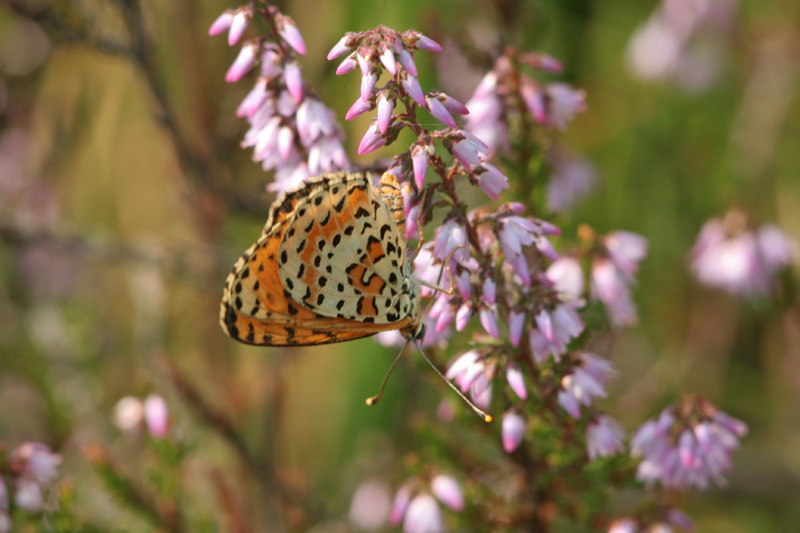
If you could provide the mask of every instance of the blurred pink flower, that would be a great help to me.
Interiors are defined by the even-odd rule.
[[[241,37],[252,19],[253,13],[251,9],[247,8],[239,8],[235,10],[230,22],[229,28],[228,41],[229,46],[235,45]],[[215,21],[215,26],[224,17],[226,13],[223,13],[223,15]],[[225,25],[222,22],[220,26]],[[215,27],[212,24],[212,29]]]
[[[463,510],[464,506],[464,500],[459,483],[451,476],[441,474],[434,477],[431,482],[431,490],[438,500],[451,509],[455,511]]]
[[[542,309],[538,314],[541,325],[537,322],[537,327],[533,327],[528,330],[528,339],[534,359],[538,364],[544,363],[551,355],[557,362],[564,353],[566,353],[570,340],[577,337],[584,330],[584,325],[574,302],[566,301],[554,305],[549,309]],[[545,320],[543,313],[548,316]],[[543,332],[542,328],[548,330]]]
[[[112,412],[112,421],[122,432],[132,432],[137,431],[144,419],[144,407],[142,402],[137,398],[131,396],[127,396],[120,399],[115,405]]]
[[[509,363],[506,369],[506,379],[509,385],[514,392],[520,399],[525,400],[528,395],[524,376],[520,367],[515,363]]]
[[[40,511],[44,506],[44,497],[42,491],[42,487],[34,480],[23,477],[16,480],[14,494],[14,502],[17,507],[25,511],[33,513]]]
[[[281,14],[276,14],[275,21],[281,38],[296,52],[301,55],[306,55],[307,50],[302,36],[293,20],[288,16]]]
[[[579,301],[583,295],[584,283],[584,278],[583,271],[578,261],[571,257],[560,257],[550,265],[545,272],[546,278],[550,280],[553,284],[554,289],[560,293],[564,294],[567,300]]]
[[[580,418],[580,405],[591,406],[595,397],[605,398],[607,396],[606,387],[614,375],[613,365],[608,361],[596,355],[586,352],[579,352],[580,363],[574,367],[572,373],[564,376],[561,381],[561,388],[558,395],[558,400],[561,406],[574,418]]]
[[[635,275],[638,271],[638,264],[646,257],[648,248],[648,242],[646,238],[631,232],[623,231],[616,231],[608,234],[603,240],[607,251],[610,258],[619,271],[630,281],[633,281]]]
[[[389,524],[395,526],[401,523],[409,504],[411,500],[413,485],[411,482],[406,482],[400,487],[396,493],[391,506],[388,518]]]
[[[638,525],[634,519],[627,517],[623,517],[617,519],[609,525],[608,533],[638,533],[639,529]]]
[[[548,124],[561,130],[565,130],[569,121],[579,112],[585,111],[586,107],[585,96],[585,92],[581,90],[576,90],[567,84],[561,83],[551,83],[546,86],[545,90],[547,97],[547,116]]]
[[[690,487],[705,489],[711,480],[720,485],[724,483],[724,475],[730,469],[731,453],[739,445],[739,439],[747,434],[747,426],[742,422],[732,418],[703,401],[697,401],[687,409],[685,400],[681,407],[671,406],[666,408],[657,419],[649,420],[639,428],[630,442],[633,456],[642,458],[637,471],[637,478],[649,485],[659,481],[666,488],[684,489]]]
[[[440,508],[435,499],[429,493],[422,493],[414,497],[409,504],[405,514],[405,518],[403,522],[403,529],[404,533],[439,533],[443,531],[443,521]]]
[[[49,485],[58,475],[58,467],[61,463],[62,459],[60,455],[52,452],[50,448],[42,443],[34,442],[25,442],[18,447],[12,454],[12,460],[21,464],[21,468],[20,475],[35,482],[36,483],[43,486]]]
[[[601,301],[604,305],[613,326],[622,326],[635,324],[637,320],[637,312],[632,299],[628,277],[616,267],[611,260],[604,258],[594,260],[591,269],[591,298]]]
[[[258,50],[258,44],[254,42],[249,42],[242,47],[237,57],[226,73],[225,80],[230,83],[238,81],[248,72],[252,69],[256,61],[256,54]]]
[[[526,423],[525,418],[512,410],[504,414],[502,424],[502,437],[503,447],[506,452],[510,453],[517,449],[523,439],[526,428]]]
[[[571,209],[596,186],[597,176],[595,168],[587,159],[574,156],[560,155],[551,161],[552,173],[547,184],[546,196],[548,208],[555,213],[561,213]]]
[[[440,507],[431,492],[445,505],[452,510],[459,511],[463,509],[464,505],[463,495],[459,483],[450,475],[438,474],[431,479],[429,488],[423,486],[423,481],[417,478],[409,480],[403,484],[397,492],[389,516],[388,524],[396,526],[402,522],[404,532],[413,533],[439,532],[443,530],[443,520]]]
[[[776,272],[790,263],[795,245],[780,229],[772,225],[766,225],[754,231],[748,231],[743,229],[746,224],[743,213],[734,210],[728,213],[724,220],[712,219],[703,226],[692,251],[692,272],[701,283],[721,289],[735,296],[748,297],[767,297],[773,285]]]
[[[349,513],[349,520],[361,530],[375,530],[380,528],[386,521],[389,515],[391,503],[389,493],[389,488],[384,482],[370,479],[361,483],[356,490],[351,501]]]
[[[663,0],[650,18],[635,31],[628,44],[627,53],[628,66],[634,75],[646,81],[671,80],[688,91],[698,91],[706,88],[715,80],[724,49],[729,42],[737,0]]]
[[[615,419],[605,413],[597,416],[587,424],[586,429],[587,452],[591,460],[616,454],[624,449],[624,441],[625,433],[623,429]]]
[[[154,394],[149,394],[144,402],[144,418],[150,435],[155,438],[161,438],[166,435],[169,425],[169,416],[168,407],[165,401],[160,395]]]

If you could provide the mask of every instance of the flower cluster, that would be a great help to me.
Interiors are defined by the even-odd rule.
[[[354,493],[351,503],[349,516],[352,523],[362,529],[369,530],[379,528],[387,523],[392,526],[403,524],[403,530],[407,533],[436,533],[444,530],[444,522],[439,502],[455,512],[463,510],[465,503],[459,483],[454,477],[438,473],[429,479],[413,478],[408,480],[396,492],[394,499],[390,504],[389,489],[384,482],[373,479],[362,482]]]
[[[484,76],[467,104],[470,114],[467,119],[466,129],[482,140],[494,152],[506,153],[510,150],[508,117],[513,113],[509,111],[518,108],[516,100],[521,101],[535,123],[563,130],[575,114],[585,109],[585,94],[564,83],[542,84],[527,74],[519,75],[519,65],[527,65],[535,70],[552,73],[562,72],[562,64],[557,60],[544,54],[536,53],[525,53],[517,56],[502,55],[497,59],[493,69]]]
[[[416,478],[409,480],[400,487],[395,496],[388,518],[388,524],[395,526],[403,523],[404,533],[437,533],[444,530],[443,521],[440,508],[437,500],[452,510],[461,511],[464,507],[464,500],[459,483],[451,476],[440,474],[433,477],[427,487],[422,481]]]
[[[600,414],[588,423],[586,429],[587,453],[591,460],[616,454],[624,449],[624,444],[625,432],[618,422],[612,416],[605,414]]]
[[[697,91],[707,88],[715,79],[722,52],[722,47],[732,26],[736,0],[664,0],[645,24],[639,27],[631,38],[627,52],[629,66],[634,74],[645,80],[672,80],[685,89]]]
[[[747,427],[744,423],[729,416],[699,397],[685,396],[675,405],[666,408],[657,419],[647,421],[633,436],[631,442],[632,453],[642,459],[637,471],[637,478],[649,484],[660,482],[664,487],[681,489],[689,487],[706,488],[711,480],[720,485],[724,482],[723,475],[730,469],[731,453],[739,445],[739,439],[747,434]]]
[[[574,354],[579,362],[570,372],[561,378],[561,388],[558,394],[559,403],[573,418],[580,419],[580,405],[591,406],[595,397],[606,397],[605,389],[614,374],[613,367],[610,362],[596,355],[586,352]]]
[[[633,233],[624,231],[617,231],[609,234],[599,241],[604,251],[594,258],[591,268],[591,289],[592,297],[603,303],[613,325],[618,326],[633,325],[637,320],[637,312],[631,296],[631,288],[635,281],[635,276],[638,271],[638,264],[647,254],[647,240],[643,237]]]
[[[169,410],[166,402],[160,395],[152,393],[147,396],[144,401],[132,396],[127,396],[120,399],[113,408],[112,419],[115,425],[122,431],[126,433],[137,433],[144,423],[151,437],[156,438],[161,438],[165,436],[169,428]]]
[[[270,25],[271,35],[246,41],[226,76],[227,82],[236,82],[259,64],[260,72],[255,85],[238,107],[237,116],[246,118],[250,126],[242,143],[242,148],[253,148],[253,160],[261,163],[264,170],[275,170],[275,181],[267,187],[272,191],[282,191],[295,188],[308,178],[325,172],[350,169],[350,164],[342,145],[343,131],[332,113],[310,90],[303,82],[301,68],[293,53],[306,54],[306,48],[302,37],[293,21],[272,6],[262,6],[254,1],[248,5],[224,12],[211,26],[208,34],[215,35],[228,30],[228,43],[232,46],[239,42],[252,18],[258,14]]]
[[[424,91],[417,74],[416,53],[441,51],[440,45],[414,29],[402,32],[381,26],[367,31],[347,33],[328,53],[328,59],[341,58],[336,73],[361,72],[359,95],[346,114],[348,120],[371,111],[376,113],[358,146],[361,155],[395,142],[403,129],[415,135],[409,148],[376,167],[397,177],[403,195],[407,240],[418,242],[413,271],[421,283],[420,294],[430,302],[422,348],[446,347],[454,332],[472,331],[472,346],[454,357],[444,375],[481,410],[502,402],[504,412],[498,444],[516,460],[539,451],[520,447],[538,429],[532,406],[547,410],[552,423],[585,430],[586,461],[610,456],[625,450],[625,433],[619,423],[596,407],[615,373],[611,362],[584,349],[587,338],[583,316],[587,296],[601,303],[612,326],[635,324],[637,315],[631,292],[649,244],[644,237],[622,230],[599,236],[586,225],[578,230],[579,246],[559,254],[551,241],[562,230],[545,220],[528,215],[522,203],[498,203],[469,211],[463,195],[464,186],[474,185],[493,201],[509,186],[508,177],[494,164],[495,156],[511,151],[515,128],[528,131],[542,126],[549,133],[565,129],[575,114],[585,109],[584,93],[565,84],[540,82],[527,71],[561,72],[560,62],[544,54],[520,54],[510,49],[497,59],[465,106],[441,91]],[[229,31],[229,42],[236,43],[255,12],[263,15],[272,30],[271,39],[250,40],[228,75],[236,80],[260,60],[262,76],[239,110],[252,124],[243,145],[255,147],[255,159],[278,171],[273,189],[288,188],[298,180],[282,177],[281,171],[304,177],[327,169],[326,164],[346,168],[346,157],[311,156],[315,145],[338,142],[342,132],[330,113],[301,82],[293,52],[305,52],[292,21],[271,8],[254,8],[253,4],[233,11],[211,31]],[[632,452],[642,458],[638,478],[672,487],[703,486],[705,478],[719,480],[730,464],[724,460],[744,433],[743,426],[697,398],[667,410],[657,422],[648,422],[633,437]],[[449,475],[424,475],[403,484],[390,505],[387,485],[372,479],[359,486],[350,505],[350,520],[363,529],[402,524],[406,532],[441,531],[444,527],[440,503],[459,512],[465,505],[459,484]],[[547,199],[551,213],[570,209],[595,181],[591,165],[547,144],[537,155],[554,169]],[[625,518],[612,525],[621,531],[682,525],[665,515],[653,521]],[[381,343],[403,342],[400,332],[378,334]],[[438,129],[418,117],[424,111],[442,124]],[[436,219],[439,225],[426,237],[425,225]],[[452,421],[453,413],[443,407],[441,417]]]
[[[26,442],[17,447],[10,455],[9,471],[0,476],[0,532],[11,531],[12,521],[9,513],[11,496],[17,508],[27,512],[34,513],[40,512],[45,506],[44,492],[51,484],[58,474],[58,467],[62,460],[61,456],[52,452],[48,446],[37,442]]]
[[[765,225],[755,230],[748,230],[745,215],[737,210],[732,210],[722,219],[712,219],[703,226],[692,250],[692,272],[701,283],[721,289],[735,296],[750,297],[767,297],[773,288],[776,273],[791,262],[795,244],[775,225]]]

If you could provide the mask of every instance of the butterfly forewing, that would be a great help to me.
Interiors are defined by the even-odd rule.
[[[405,264],[403,208],[399,187],[393,177],[387,174],[376,189],[367,174],[324,174],[273,203],[262,237],[240,258],[228,278],[221,306],[221,322],[224,330],[232,337],[251,344],[280,345],[320,344],[354,339],[391,329],[415,331],[420,323],[416,284],[409,280]]]

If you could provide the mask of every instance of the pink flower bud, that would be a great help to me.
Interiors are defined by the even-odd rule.
[[[444,504],[452,510],[459,511],[464,508],[464,499],[459,484],[453,477],[445,475],[438,475],[431,481],[431,489],[434,495]]]
[[[473,311],[471,303],[468,301],[461,305],[456,314],[456,330],[460,332],[465,329],[471,317],[472,317]]]
[[[219,34],[229,29],[231,25],[234,15],[233,10],[226,10],[213,22],[208,32],[209,36],[214,36]]]
[[[531,114],[536,122],[543,124],[547,121],[546,112],[545,99],[544,94],[539,85],[533,80],[527,77],[523,77],[521,89],[521,94],[528,110]]]
[[[284,126],[279,130],[278,137],[278,153],[283,160],[287,160],[293,148],[294,132],[289,126]]]
[[[424,186],[428,163],[431,153],[432,146],[425,143],[415,143],[412,147],[411,151],[412,159],[412,163],[416,186],[420,189]]]
[[[392,115],[394,108],[394,100],[382,92],[379,95],[377,101],[377,118],[378,128],[381,133],[385,135],[392,117]]]
[[[167,434],[169,418],[167,405],[162,397],[156,394],[151,394],[145,399],[144,406],[144,413],[146,425],[151,436],[155,438],[162,438]]]
[[[307,52],[305,43],[296,25],[292,19],[286,16],[281,16],[277,21],[278,31],[283,40],[287,42],[291,48],[301,55],[306,55]]]
[[[353,34],[348,32],[339,40],[329,52],[327,56],[327,60],[332,60],[352,50],[352,45],[350,44]]]
[[[456,127],[456,123],[443,103],[434,97],[426,97],[427,106],[432,116],[433,116],[438,120],[448,126],[452,127]]]
[[[231,47],[238,42],[251,21],[253,15],[251,10],[247,9],[238,9],[233,16],[230,26],[228,37],[228,43]]]
[[[371,106],[371,103],[360,98],[358,98],[348,110],[345,116],[346,120],[350,120],[370,110]]]
[[[482,325],[487,333],[496,339],[499,338],[499,332],[494,312],[490,309],[481,309],[479,313],[479,317]]]
[[[240,51],[240,52],[227,72],[225,78],[226,82],[230,83],[235,82],[242,78],[245,74],[251,70],[255,63],[255,59],[258,46],[256,43],[251,42],[244,45]]]
[[[377,76],[375,73],[371,73],[368,75],[362,76],[361,83],[361,92],[360,90],[361,99],[365,101],[369,100],[372,95],[373,90],[377,81]]]
[[[415,78],[418,76],[418,72],[416,66],[412,57],[410,53],[406,50],[402,49],[399,54],[398,59],[400,63],[405,69],[409,75]]]
[[[377,128],[377,125],[374,121],[361,140],[357,153],[361,155],[371,152],[385,145],[386,139],[382,136]]]
[[[526,318],[526,314],[523,312],[519,312],[511,311],[509,314],[509,328],[510,340],[513,347],[518,347],[521,339]]]
[[[380,56],[380,60],[388,72],[389,72],[393,75],[397,75],[397,65],[395,57],[392,49],[387,47],[383,51]]]
[[[551,343],[553,339],[553,328],[550,315],[546,310],[542,310],[540,313],[535,316],[535,320],[537,324],[537,326],[544,336]]]
[[[411,500],[412,488],[410,483],[404,483],[398,490],[393,501],[389,514],[388,523],[393,526],[396,526],[400,524]]]
[[[284,79],[287,89],[295,102],[300,103],[303,99],[303,86],[301,70],[299,64],[293,61],[292,61],[285,64],[284,71]]]
[[[426,105],[425,98],[420,85],[416,77],[407,74],[402,78],[401,83],[405,90],[417,104],[423,107]]]
[[[442,99],[442,103],[449,112],[461,115],[468,115],[469,111],[467,107],[463,104],[454,98],[444,93],[440,92],[439,94],[439,98]]]
[[[509,385],[514,392],[520,399],[525,400],[527,397],[527,391],[526,386],[521,368],[516,363],[509,363],[506,370],[506,379]]]
[[[521,443],[525,434],[526,424],[525,419],[521,416],[513,411],[509,411],[504,415],[502,425],[502,437],[503,447],[506,452],[510,453],[517,449]]]
[[[348,57],[343,60],[337,68],[336,73],[337,75],[341,75],[345,74],[354,70],[358,65],[355,58],[357,53],[353,52]]]
[[[434,52],[438,52],[442,51],[442,47],[435,41],[418,32],[414,32],[417,39],[415,43],[414,43],[417,49]]]

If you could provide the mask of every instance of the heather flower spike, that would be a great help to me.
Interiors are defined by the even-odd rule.
[[[570,439],[561,439],[578,466],[625,451],[625,433],[617,421],[596,409],[615,373],[610,362],[585,350],[594,343],[593,335],[583,335],[587,278],[591,297],[602,302],[613,327],[636,322],[632,292],[649,244],[644,237],[620,230],[601,237],[582,226],[578,233],[580,245],[565,251],[553,245],[560,229],[547,221],[526,215],[525,204],[495,202],[471,209],[461,192],[475,186],[494,201],[511,185],[504,169],[515,168],[519,146],[531,144],[526,167],[552,171],[547,183],[535,181],[522,197],[547,199],[547,206],[528,206],[527,213],[565,212],[594,185],[592,165],[560,150],[554,139],[586,106],[585,92],[567,84],[548,81],[543,74],[563,71],[560,61],[544,54],[508,50],[498,57],[465,105],[439,90],[423,90],[417,65],[419,51],[441,51],[439,44],[413,29],[403,33],[381,26],[344,35],[331,49],[327,58],[338,60],[337,75],[359,70],[361,78],[347,120],[375,110],[375,115],[359,143],[358,154],[366,154],[405,137],[414,139],[391,159],[374,163],[379,176],[382,169],[398,183],[380,192],[397,218],[405,217],[405,235],[396,235],[390,224],[381,229],[381,241],[406,246],[402,238],[420,241],[413,254],[413,277],[422,286],[412,294],[430,305],[424,318],[413,319],[417,334],[411,339],[407,330],[379,332],[378,342],[403,345],[413,342],[428,364],[487,422],[493,419],[483,411],[499,403],[502,420],[498,441],[515,462],[528,454],[518,452],[529,427],[533,437],[546,422],[554,432],[569,427]],[[260,75],[237,111],[250,125],[242,146],[253,147],[253,158],[276,175],[268,190],[293,190],[303,202],[301,183],[310,177],[349,167],[340,125],[304,82],[294,53],[305,54],[305,44],[292,20],[270,7],[250,14],[272,20],[272,33],[245,43],[227,77],[234,82],[256,67]],[[631,441],[632,454],[642,460],[636,475],[648,484],[659,483],[665,487],[700,486],[709,479],[719,482],[729,466],[729,454],[747,430],[745,425],[697,399],[669,407],[662,416],[639,429]],[[447,513],[465,508],[464,494],[456,477],[436,472],[437,464],[431,462],[400,487],[391,506],[385,483],[374,479],[358,488],[351,504],[350,519],[358,528],[380,528],[387,522],[409,532],[442,531]],[[694,251],[697,272],[708,276],[705,255],[719,256],[719,248],[738,235],[750,234],[748,247],[763,257],[763,269],[772,271],[787,263],[791,246],[777,227],[709,230]],[[378,307],[392,304],[360,298],[356,310],[325,318],[338,321],[345,317],[353,331],[374,333]],[[680,526],[684,518],[660,506],[646,522],[638,515],[612,523],[612,530]],[[328,298],[309,271],[313,256],[296,276],[309,288],[305,297],[295,294],[288,279],[282,299],[300,306]],[[464,347],[466,336],[454,336],[454,331],[470,333],[471,349],[457,351],[443,376],[422,349],[447,347],[455,338]],[[213,23],[213,33],[229,32],[238,42],[250,20],[233,10]],[[356,236],[351,247],[375,264],[382,259]],[[304,244],[282,236],[288,262],[296,260]],[[331,263],[328,273],[354,285],[371,283],[366,276],[345,279],[340,268]],[[442,403],[438,411],[441,419],[457,423],[455,410]],[[164,403],[158,427],[154,435],[166,433],[169,421]],[[321,177],[311,186],[322,195],[351,195],[318,187]],[[436,120],[421,124],[421,108]],[[292,216],[303,217],[302,207],[289,206]],[[336,225],[347,224],[348,210],[342,211]],[[451,290],[440,288],[446,274]],[[366,403],[377,403],[383,388]],[[537,421],[533,412],[549,411]],[[433,219],[439,227],[423,227]],[[320,250],[329,243],[315,240]]]
[[[660,482],[664,487],[681,489],[691,487],[706,489],[712,481],[719,485],[724,483],[724,474],[729,470],[731,453],[739,445],[739,439],[747,434],[747,425],[722,412],[701,398],[694,396],[684,396],[677,404],[666,408],[658,418],[647,422],[639,428],[631,440],[632,455],[642,459],[637,471],[637,478],[649,484]]]

